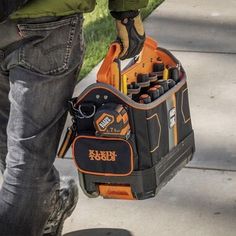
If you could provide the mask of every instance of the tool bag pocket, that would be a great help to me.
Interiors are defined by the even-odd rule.
[[[133,149],[130,143],[126,140],[118,138],[109,138],[90,136],[78,136],[75,140],[73,146],[73,154],[74,160],[78,169],[82,173],[95,175],[112,176],[126,176],[133,172]]]

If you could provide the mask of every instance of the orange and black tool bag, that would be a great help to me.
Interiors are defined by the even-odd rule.
[[[191,160],[195,149],[194,140],[194,135],[192,127],[189,106],[188,91],[185,71],[178,60],[167,49],[159,48],[156,42],[148,37],[141,55],[128,64],[121,72],[118,57],[120,50],[117,44],[112,45],[98,74],[98,81],[90,86],[77,97],[70,100],[70,111],[73,118],[76,137],[73,143],[73,157],[79,173],[80,184],[85,194],[91,197],[101,196],[105,198],[128,199],[135,199],[139,200],[154,197],[161,188],[182,168]],[[156,97],[150,94],[158,89]]]

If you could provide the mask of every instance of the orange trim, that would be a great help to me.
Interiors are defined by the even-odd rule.
[[[119,123],[120,123],[122,119],[122,115],[120,113],[116,118],[116,122]]]
[[[127,186],[121,186],[103,185],[99,185],[99,191],[101,196],[105,198],[116,199],[132,200],[136,200],[135,199],[132,193],[131,187]]]
[[[129,124],[128,124],[121,130],[120,135],[124,135],[123,136],[128,134],[129,130],[131,129]]]
[[[119,138],[107,138],[103,137],[87,136],[78,136],[74,141],[72,147],[72,157],[76,166],[77,166],[78,170],[82,173],[94,175],[103,176],[129,176],[133,171],[134,167],[134,163],[133,150],[131,144],[127,141],[123,139]],[[75,151],[74,153],[75,148],[76,147],[74,147],[77,140],[82,139],[82,138],[91,139],[106,140],[110,140],[108,141],[114,140],[119,141],[126,142],[130,148],[131,154],[131,163],[130,172],[126,174],[120,174],[108,173],[104,173],[92,172],[81,169],[77,163],[75,159]]]
[[[127,112],[123,115],[121,114],[120,114],[117,116],[116,121],[118,123],[120,123],[122,120],[124,124],[128,123],[129,119]]]
[[[128,122],[129,120],[128,113],[127,112],[123,115],[122,119],[123,117],[123,120],[124,124]]]

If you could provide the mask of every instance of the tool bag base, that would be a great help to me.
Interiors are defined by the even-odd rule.
[[[72,100],[71,114],[73,118],[76,129],[77,136],[73,143],[73,158],[79,172],[80,184],[85,194],[90,197],[94,197],[101,196],[105,198],[139,200],[154,197],[163,186],[181,169],[192,159],[195,150],[194,135],[191,122],[186,75],[182,68],[178,83],[157,99],[147,104],[142,104],[135,101],[112,86],[102,83],[96,83],[91,85],[87,88],[76,98]],[[106,133],[107,127],[112,127],[111,132]],[[169,52],[167,56],[172,56]]]
[[[99,176],[88,174],[83,174],[79,172],[80,184],[84,193],[89,197],[96,197],[100,195],[106,198],[117,199],[138,200],[142,200],[151,198],[156,196],[160,189],[164,186],[176,175],[178,171],[182,169],[192,158],[194,150],[194,136],[192,132],[188,137],[175,147],[172,151],[162,158],[160,162],[149,169],[137,171],[133,171],[129,176],[121,177]]]

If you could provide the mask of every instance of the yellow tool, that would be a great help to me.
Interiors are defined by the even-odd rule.
[[[169,70],[166,68],[165,67],[163,74],[163,80],[168,80],[169,76]]]
[[[127,95],[128,91],[127,81],[127,77],[128,76],[124,75],[122,77],[122,93],[126,95]]]

